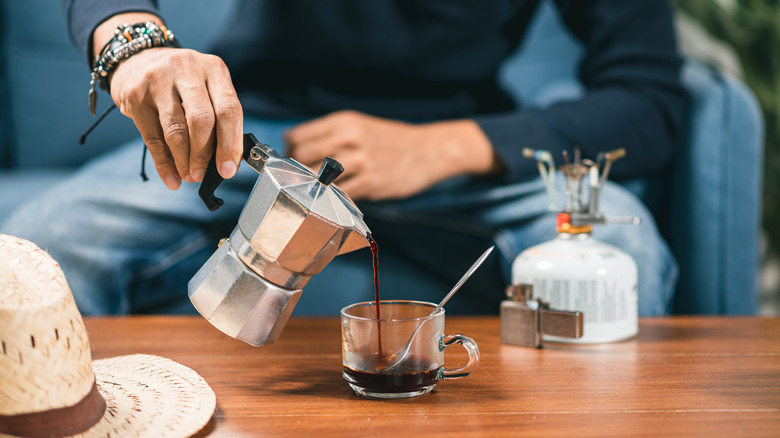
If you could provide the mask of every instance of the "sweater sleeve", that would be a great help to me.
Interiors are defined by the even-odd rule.
[[[83,53],[87,62],[91,64],[91,54],[92,34],[99,24],[114,15],[127,12],[146,12],[158,15],[155,0],[62,0],[62,3],[69,35],[71,40],[78,50]]]
[[[522,157],[523,147],[550,150],[559,163],[563,149],[570,151],[575,144],[581,148],[584,157],[594,159],[598,152],[624,147],[628,155],[614,165],[611,175],[616,179],[647,176],[660,172],[670,161],[681,132],[687,101],[679,76],[682,61],[677,52],[671,8],[666,0],[556,0],[556,4],[567,26],[585,47],[585,54],[579,68],[580,79],[586,90],[582,98],[558,103],[546,108],[519,110],[515,112],[480,116],[475,119],[492,143],[498,157],[503,161],[511,180],[523,179],[535,175],[536,167],[534,161]]]

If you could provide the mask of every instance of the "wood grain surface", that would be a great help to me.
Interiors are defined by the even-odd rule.
[[[531,349],[500,344],[498,317],[447,317],[446,332],[468,334],[476,340],[482,353],[479,369],[465,379],[441,381],[432,393],[413,399],[390,401],[367,400],[355,395],[341,376],[340,329],[338,318],[292,318],[276,344],[259,348],[230,339],[199,317],[152,316],[119,318],[85,318],[95,359],[131,353],[155,354],[173,359],[199,372],[216,392],[218,403],[216,415],[200,435],[217,437],[310,436],[361,436],[366,438],[424,436],[544,436],[780,436],[780,318],[673,317],[641,320],[638,338],[614,344],[579,346],[547,344],[544,349]],[[454,367],[466,361],[466,353],[455,346],[447,350],[447,366]]]

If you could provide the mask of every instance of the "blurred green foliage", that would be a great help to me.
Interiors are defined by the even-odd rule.
[[[770,241],[770,247],[774,253],[780,252],[780,209],[780,0],[673,0],[673,4],[703,26],[710,34],[734,47],[744,70],[744,81],[756,94],[764,114],[766,130],[764,172],[763,217],[763,227]]]

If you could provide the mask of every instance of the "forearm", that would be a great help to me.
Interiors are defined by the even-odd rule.
[[[669,163],[678,143],[685,104],[684,94],[673,93],[654,99],[643,93],[619,87],[589,92],[580,99],[560,103],[547,108],[478,117],[477,121],[489,138],[501,160],[506,163],[509,178],[513,180],[525,179],[536,175],[536,163],[522,156],[523,148],[542,149],[550,151],[558,162],[562,159],[562,150],[572,153],[573,147],[578,146],[584,157],[594,159],[598,153],[624,147],[627,152],[626,158],[617,163],[612,173],[614,179],[621,179],[654,175],[663,170]]]
[[[521,156],[523,147],[550,150],[558,161],[561,157],[560,152],[578,146],[585,157],[594,159],[598,152],[624,147],[628,155],[613,168],[612,175],[617,179],[656,175],[669,164],[681,136],[686,105],[686,93],[680,82],[681,61],[676,49],[671,9],[665,2],[654,0],[593,0],[585,2],[574,0],[555,0],[569,29],[583,42],[584,54],[579,70],[580,80],[586,91],[579,98],[571,99],[542,108],[529,108],[510,113],[481,115],[475,118],[507,166],[509,178],[516,180],[536,175],[535,163]]]

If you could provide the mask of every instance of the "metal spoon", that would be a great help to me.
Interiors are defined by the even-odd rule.
[[[408,354],[413,341],[425,321],[425,319],[418,324],[408,340],[401,349],[391,355],[386,357],[378,366],[376,371],[387,373],[392,369],[402,363]],[[491,246],[478,258],[437,306],[428,316],[432,316],[442,308],[446,302],[450,299],[481,265],[493,250],[495,246]]]

